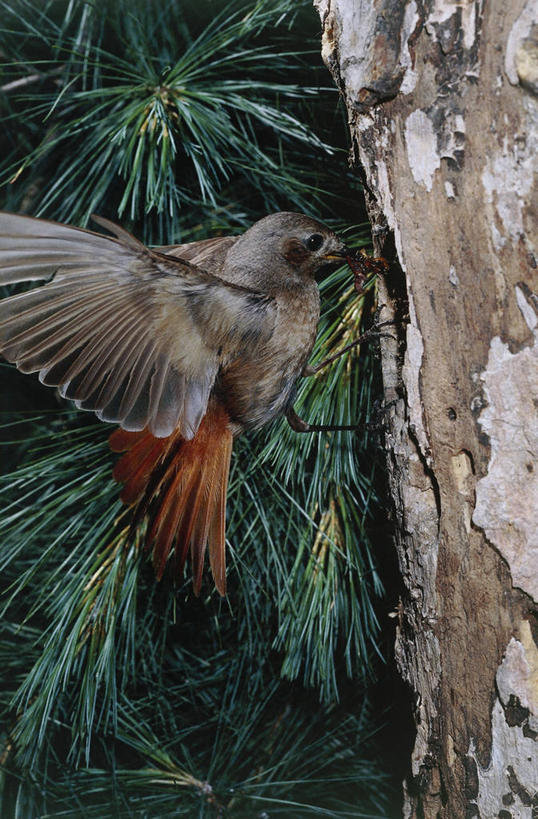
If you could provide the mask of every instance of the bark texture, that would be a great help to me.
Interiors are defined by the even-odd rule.
[[[403,787],[405,817],[500,818],[538,816],[538,663],[536,607],[538,596],[538,424],[538,320],[534,177],[538,144],[538,28],[533,0],[450,1],[446,0],[315,0],[323,26],[322,54],[344,98],[348,111],[355,160],[363,175],[377,249],[394,240],[398,264],[382,293],[387,312],[401,316],[403,299],[408,309],[400,344],[384,339],[382,352],[386,397],[391,402],[386,445],[397,532],[397,549],[406,591],[400,610],[396,651],[400,672],[414,689],[416,733],[410,776]]]

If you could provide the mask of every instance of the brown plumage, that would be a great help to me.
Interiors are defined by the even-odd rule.
[[[291,409],[298,377],[302,374],[314,342],[319,315],[319,295],[314,276],[322,266],[341,263],[347,252],[342,242],[323,224],[297,213],[275,213],[259,221],[239,237],[219,237],[185,245],[150,250],[121,228],[100,218],[95,221],[115,234],[116,238],[28,217],[0,212],[0,284],[47,280],[44,285],[0,301],[0,352],[24,373],[37,372],[42,383],[58,387],[62,395],[120,427],[110,438],[111,449],[122,453],[113,474],[124,485],[122,500],[136,508],[137,519],[147,518],[147,546],[152,548],[155,571],[161,577],[172,553],[179,573],[190,549],[195,592],[200,590],[206,542],[213,576],[219,592],[225,594],[225,514],[226,492],[233,437],[250,428],[256,428]]]

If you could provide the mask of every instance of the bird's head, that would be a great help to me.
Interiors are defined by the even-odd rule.
[[[229,251],[226,263],[252,277],[249,285],[265,288],[273,283],[279,287],[291,281],[297,283],[316,276],[323,267],[334,267],[345,262],[347,250],[343,241],[337,237],[335,233],[322,223],[305,215],[291,212],[279,212],[265,217],[257,222],[242,235]]]

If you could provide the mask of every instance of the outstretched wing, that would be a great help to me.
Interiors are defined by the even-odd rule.
[[[179,245],[156,247],[153,249],[190,262],[205,269],[207,265],[216,264],[222,264],[227,253],[230,248],[237,240],[239,236],[218,236]]]
[[[92,410],[103,420],[120,424],[126,430],[137,431],[148,427],[155,436],[165,437],[177,428],[186,439],[193,438],[206,410],[209,395],[221,363],[234,357],[245,346],[269,338],[273,330],[276,307],[272,299],[258,292],[230,284],[185,260],[148,249],[127,232],[103,219],[96,220],[116,234],[116,238],[39,219],[0,212],[0,284],[49,279],[46,284],[0,301],[0,352],[24,373],[38,372],[42,383],[59,387],[62,394],[83,409]]]

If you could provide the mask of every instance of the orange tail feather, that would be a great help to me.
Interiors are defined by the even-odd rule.
[[[226,589],[225,556],[225,518],[226,496],[233,437],[228,427],[229,418],[221,407],[211,406],[203,420],[194,439],[186,442],[177,431],[166,439],[158,439],[146,430],[134,434],[118,429],[110,435],[109,443],[112,451],[124,453],[115,466],[113,476],[125,485],[120,498],[128,505],[137,505],[136,516],[148,518],[146,548],[152,548],[152,558],[156,575],[160,579],[170,556],[174,551],[176,571],[181,575],[190,548],[195,595],[200,593],[205,551],[208,544],[210,565],[217,590],[224,596]]]

